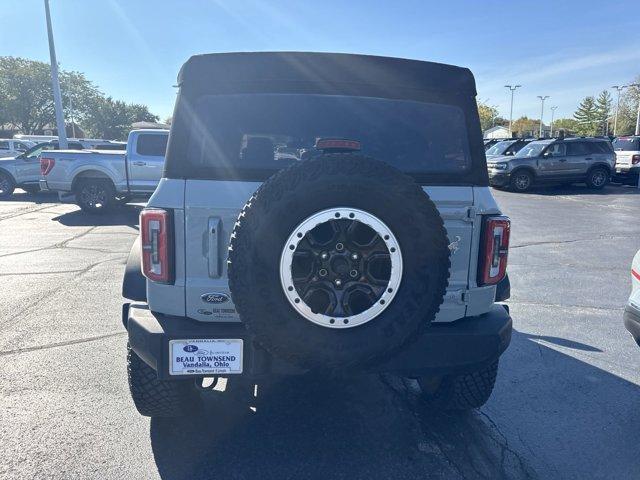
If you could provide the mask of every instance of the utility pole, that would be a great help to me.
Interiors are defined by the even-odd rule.
[[[511,137],[513,136],[512,131],[513,108],[514,94],[514,92],[516,89],[521,87],[521,85],[505,85],[505,88],[509,88],[511,92],[510,116],[509,119],[509,136]]]
[[[49,4],[49,0],[44,0],[48,37],[50,55],[52,86],[57,129],[58,133],[58,143],[60,149],[67,149],[68,147],[64,117],[62,106],[61,94],[58,75],[58,68],[55,51],[50,13]]]
[[[552,106],[551,109],[551,114],[550,133],[550,137],[553,138],[553,128],[554,116],[555,110],[559,107],[555,106]]]
[[[617,90],[617,101],[615,114],[614,119],[614,128],[613,135],[616,136],[617,130],[617,123],[619,111],[620,103],[620,99],[621,93],[624,89],[628,87],[628,85],[623,85],[621,86],[615,85],[610,88],[612,88]]]
[[[539,133],[539,137],[542,138],[543,134],[543,123],[544,103],[545,99],[550,98],[548,97],[550,96],[547,95],[543,96],[537,96],[537,98],[541,99],[541,113],[540,122]]]

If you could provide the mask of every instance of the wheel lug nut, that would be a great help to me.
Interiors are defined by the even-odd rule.
[[[350,276],[353,278],[356,278],[358,275],[358,271],[354,269],[353,268],[350,272]]]
[[[336,279],[335,281],[335,285],[338,287],[340,287],[342,285],[342,281],[340,279]]]
[[[327,275],[327,270],[323,268],[324,269],[320,269],[318,273],[319,273],[319,275],[323,277]]]
[[[321,259],[326,260],[328,258],[328,254],[326,252],[322,252],[320,256],[321,256]]]
[[[358,255],[357,253],[353,253],[351,256],[351,259],[354,260],[358,260]]]
[[[344,245],[341,243],[337,243],[335,247],[336,250],[338,251],[342,251],[344,249]]]

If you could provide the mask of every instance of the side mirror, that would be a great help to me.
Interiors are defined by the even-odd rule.
[[[544,158],[548,158],[552,156],[552,153],[550,152],[546,152],[542,155]]]

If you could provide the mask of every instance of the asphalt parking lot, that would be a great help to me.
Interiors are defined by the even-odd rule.
[[[139,416],[130,401],[126,381],[126,338],[120,317],[120,283],[125,259],[135,238],[138,206],[126,206],[104,217],[85,216],[75,205],[58,204],[53,196],[17,193],[11,201],[0,202],[0,444],[0,478],[164,479],[249,478],[640,478],[638,414],[640,410],[640,350],[623,329],[621,315],[630,289],[629,270],[632,257],[640,245],[640,190],[611,186],[598,194],[578,187],[540,189],[522,195],[493,190],[499,203],[513,221],[509,267],[512,289],[510,305],[515,327],[512,345],[504,355],[494,396],[481,411],[463,415],[429,413],[418,401],[413,382],[375,376],[344,380],[291,379],[268,387],[257,411],[235,408],[233,401],[219,409],[209,407],[204,416],[181,420],[151,420]]]

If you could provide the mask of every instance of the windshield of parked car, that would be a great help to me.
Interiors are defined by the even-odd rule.
[[[640,137],[617,137],[613,142],[613,147],[615,151],[640,151]]]
[[[548,144],[547,142],[532,142],[525,146],[513,156],[519,158],[526,157],[534,157],[539,156],[544,149]]]
[[[42,151],[43,150],[48,149],[47,146],[52,145],[48,142],[43,142],[45,143],[41,143],[37,144],[20,155],[19,158],[34,158],[38,156],[39,156]]]
[[[386,162],[405,172],[433,173],[466,171],[471,165],[465,118],[462,110],[455,106],[404,100],[333,95],[269,94],[207,95],[199,99],[195,113],[202,130],[193,131],[188,161],[195,167],[210,167],[237,170],[276,170],[321,153],[315,149],[316,141],[322,138],[345,139],[359,142],[361,153]]]
[[[486,155],[503,155],[506,150],[517,141],[511,140],[507,141],[502,141],[497,143],[490,148],[486,151]]]

